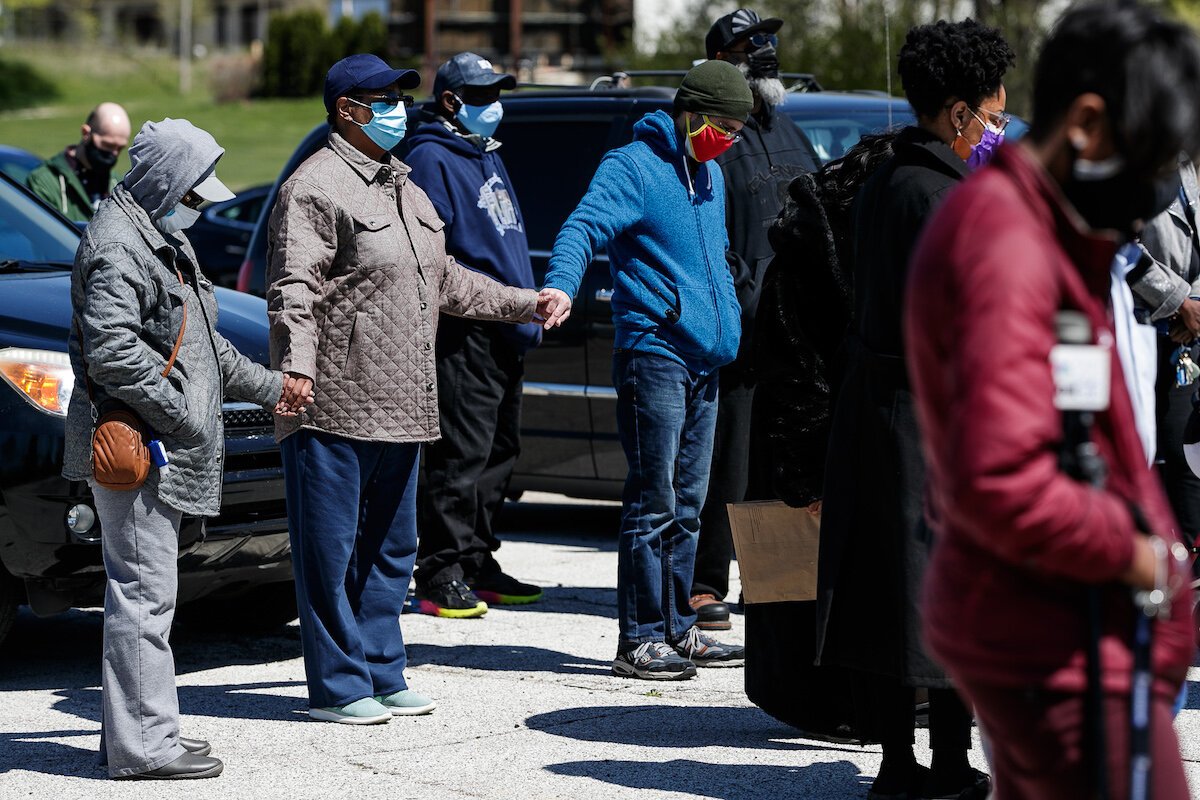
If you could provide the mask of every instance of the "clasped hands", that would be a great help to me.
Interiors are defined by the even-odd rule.
[[[296,373],[286,372],[284,376],[284,381],[281,396],[274,409],[275,414],[282,417],[294,417],[303,413],[315,400],[312,379]]]
[[[572,308],[572,300],[568,295],[560,290],[551,288],[544,288],[539,291],[537,306],[534,319],[542,323],[545,330],[562,325],[569,318]]]

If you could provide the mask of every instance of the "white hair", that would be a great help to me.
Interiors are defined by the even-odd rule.
[[[783,103],[786,97],[787,91],[782,81],[778,78],[771,78],[751,76],[749,64],[741,63],[736,65],[746,79],[752,92],[766,105],[773,108]]]

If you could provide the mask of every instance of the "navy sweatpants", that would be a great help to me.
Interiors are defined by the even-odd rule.
[[[304,659],[311,707],[341,706],[369,696],[390,694],[408,688],[403,674],[407,658],[399,621],[414,564],[417,542],[415,504],[420,445],[359,441],[305,429],[288,436],[282,443],[290,533]]]

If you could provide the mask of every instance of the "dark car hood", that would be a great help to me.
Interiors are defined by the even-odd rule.
[[[22,347],[65,352],[71,317],[70,292],[70,271],[64,270],[60,272],[36,272],[0,275],[0,347]],[[266,303],[260,298],[218,287],[215,291],[219,306],[218,329],[238,350],[253,360],[263,364],[269,363]]]

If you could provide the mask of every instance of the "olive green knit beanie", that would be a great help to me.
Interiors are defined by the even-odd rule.
[[[750,114],[753,107],[753,97],[746,79],[734,65],[721,60],[708,60],[694,67],[684,76],[675,100],[677,108],[691,112],[742,120]]]

